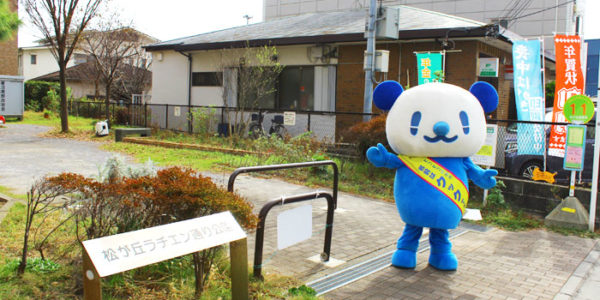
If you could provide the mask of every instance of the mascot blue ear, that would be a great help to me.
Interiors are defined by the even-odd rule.
[[[396,100],[404,90],[402,86],[397,82],[392,80],[388,80],[381,83],[376,87],[373,93],[373,101],[376,106],[380,109],[386,111],[390,110]]]
[[[474,83],[469,90],[479,101],[485,113],[490,113],[494,111],[498,106],[499,98],[497,92],[493,86],[486,82],[480,81]]]

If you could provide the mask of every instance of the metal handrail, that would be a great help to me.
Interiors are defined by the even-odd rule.
[[[263,249],[265,224],[267,215],[272,208],[276,206],[321,198],[326,198],[328,205],[326,221],[326,227],[324,244],[324,248],[321,254],[321,261],[325,262],[329,261],[330,257],[334,211],[334,201],[332,196],[330,193],[322,192],[312,192],[314,193],[303,194],[287,197],[271,201],[265,204],[261,209],[259,216],[259,223],[257,227],[255,245],[254,264],[253,273],[254,277],[261,279],[263,278],[261,274],[262,268]]]
[[[338,184],[339,177],[339,173],[337,165],[334,161],[330,160],[326,160],[322,161],[318,161],[286,164],[271,165],[248,167],[244,167],[236,169],[230,176],[228,182],[228,191],[233,193],[234,187],[234,183],[236,178],[239,174],[256,172],[277,170],[284,169],[298,168],[318,166],[331,165],[334,171],[333,194],[334,208],[337,208]]]

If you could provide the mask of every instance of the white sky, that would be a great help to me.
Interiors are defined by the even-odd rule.
[[[140,31],[164,41],[237,26],[246,25],[246,19],[242,16],[251,15],[250,23],[262,22],[263,18],[263,0],[111,0],[110,7],[118,11],[123,20],[132,21],[134,27]],[[585,39],[600,38],[600,0],[578,0],[585,12],[583,29]],[[24,23],[19,30],[19,47],[35,45],[34,41],[40,38],[40,36],[26,18],[24,11],[18,12]]]
[[[133,27],[140,31],[163,41],[237,26],[246,25],[245,15],[253,16],[249,23],[256,23],[263,20],[262,6],[263,0],[110,0],[110,8],[116,10],[126,22],[133,21]],[[23,5],[20,5],[19,17],[25,22],[19,29],[19,47],[35,45],[35,40],[42,38],[33,25],[30,25],[25,12],[21,9]]]

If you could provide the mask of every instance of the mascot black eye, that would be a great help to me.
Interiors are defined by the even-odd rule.
[[[418,128],[421,118],[421,113],[417,111],[413,113],[411,120],[410,132],[413,136],[417,134]]]
[[[469,122],[467,113],[465,111],[461,111],[459,114],[460,120],[462,124],[464,134],[468,134],[469,132]]]

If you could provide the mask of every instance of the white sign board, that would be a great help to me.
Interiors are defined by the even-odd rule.
[[[478,76],[481,77],[498,77],[499,59],[500,58],[479,58],[478,62],[479,64]]]
[[[84,241],[83,244],[99,275],[103,277],[199,251],[240,239],[245,238],[246,234],[229,211],[207,216],[130,232]]]
[[[497,124],[487,124],[486,134],[486,138],[484,144],[481,148],[475,155],[471,156],[472,161],[477,165],[490,166],[495,166],[497,142],[498,128]]]
[[[294,112],[284,112],[284,125],[294,126],[296,122],[296,113]]]
[[[277,227],[278,249],[283,249],[310,238],[312,235],[312,205],[305,205],[297,208],[287,210],[279,214],[277,218]]]
[[[181,108],[179,107],[174,107],[173,110],[174,108],[173,112],[174,110],[174,116],[181,116]]]

